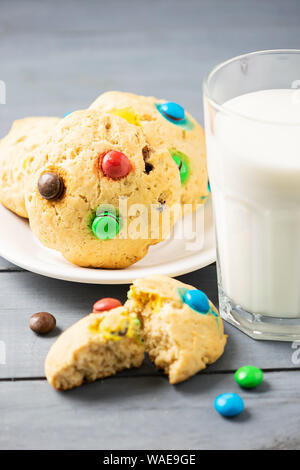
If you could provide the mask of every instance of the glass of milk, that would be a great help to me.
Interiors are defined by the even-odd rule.
[[[220,310],[222,317],[255,339],[270,339],[286,341],[300,340],[300,50],[275,50],[255,52],[234,58],[215,67],[204,81],[204,98],[208,169],[213,201],[216,232],[218,281]]]

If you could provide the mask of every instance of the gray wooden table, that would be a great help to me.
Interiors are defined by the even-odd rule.
[[[140,370],[130,371],[67,393],[56,393],[44,379],[43,364],[46,353],[58,333],[89,312],[94,301],[104,296],[113,296],[124,300],[128,286],[79,285],[43,277],[23,271],[0,258],[0,449],[7,449],[157,449],[233,449],[256,448],[279,449],[300,448],[300,377],[299,373],[300,349],[288,343],[256,342],[226,324],[228,345],[222,359],[184,384],[173,386],[147,362]],[[0,0],[0,79],[7,83],[7,105],[0,105],[0,133],[5,134],[13,119],[29,115],[62,115],[66,112],[85,107],[104,90],[117,89],[155,95],[180,102],[202,121],[201,82],[206,72],[216,63],[237,54],[258,49],[300,47],[300,2],[296,0],[274,0],[140,1],[70,1]],[[232,420],[223,419],[214,411],[213,402],[216,395],[227,391],[239,392],[245,400],[246,412]],[[240,391],[233,379],[234,369],[246,364],[252,364],[265,369],[265,382],[255,391]],[[28,329],[28,319],[31,314],[42,310],[50,311],[56,316],[58,327],[51,335],[42,338],[35,335]],[[214,265],[184,276],[182,280],[201,288],[216,302],[216,273]]]

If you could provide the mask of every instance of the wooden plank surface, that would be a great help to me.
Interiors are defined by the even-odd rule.
[[[154,377],[110,378],[66,393],[53,391],[45,381],[9,382],[0,387],[0,411],[1,419],[0,448],[35,449],[200,449],[300,449],[300,423],[299,416],[300,398],[299,394],[300,378],[299,371],[286,373],[267,373],[263,386],[255,391],[241,391],[234,382],[232,374],[197,376],[185,383],[175,386],[170,386],[164,377]],[[218,392],[236,391],[243,397],[247,410],[232,420],[220,417],[213,408],[213,401]]]
[[[242,448],[300,448],[299,399],[299,349],[289,343],[256,342],[226,324],[229,340],[224,356],[215,364],[186,383],[173,387],[147,361],[140,370],[126,372],[114,378],[86,386],[66,394],[54,392],[44,379],[43,364],[46,353],[57,334],[89,311],[93,302],[103,296],[113,296],[124,300],[128,286],[90,286],[49,279],[26,272],[0,258],[0,421],[3,429],[0,435],[0,448],[70,448],[120,448],[219,449]],[[0,0],[0,79],[5,81],[7,89],[6,105],[0,105],[0,137],[6,133],[14,119],[30,115],[62,115],[68,111],[86,107],[103,91],[115,89],[153,95],[180,102],[202,122],[202,80],[212,66],[235,55],[253,50],[283,47],[299,47],[300,2],[296,0],[240,0],[165,0],[148,2],[144,0],[81,1],[71,0],[45,2],[33,0]],[[213,409],[213,397],[225,391],[239,391],[245,399],[247,411],[238,418],[230,421],[219,417]],[[255,392],[240,392],[233,380],[232,371],[249,362],[267,370],[265,384]],[[35,336],[28,328],[29,315],[41,310],[48,310],[57,317],[58,329],[46,338]],[[203,289],[215,303],[217,299],[215,267],[211,266],[180,278]]]
[[[88,0],[88,2],[71,0],[45,2],[33,0],[1,0],[0,10],[0,79],[7,83],[7,105],[0,107],[0,135],[7,131],[13,119],[30,115],[52,115],[63,116],[65,112],[85,108],[103,91],[117,89],[176,100],[185,106],[202,121],[202,80],[209,70],[216,64],[233,56],[253,50],[299,46],[299,27],[300,5],[297,0],[204,0],[158,0],[150,2],[143,0]]]
[[[0,295],[0,339],[6,344],[6,364],[0,366],[0,378],[42,377],[44,360],[50,346],[60,332],[91,311],[93,303],[99,298],[109,296],[116,297],[125,302],[128,286],[106,286],[78,284],[52,279],[26,272],[0,273],[1,290]],[[249,362],[264,369],[293,368],[298,365],[292,362],[293,350],[290,343],[264,342],[256,342],[226,323],[225,328],[229,337],[226,351],[222,358],[207,369],[208,373],[214,371],[232,371]],[[215,264],[199,271],[180,277],[183,282],[189,283],[204,290],[215,303],[217,303],[217,294]],[[54,314],[57,320],[57,329],[45,337],[38,336],[29,329],[28,322],[30,315],[39,311],[48,311]],[[141,370],[125,373],[129,376],[143,374],[157,375],[156,370],[147,363]]]

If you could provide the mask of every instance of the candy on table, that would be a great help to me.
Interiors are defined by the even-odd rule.
[[[122,303],[117,299],[107,297],[109,298],[103,298],[97,301],[93,306],[93,313],[97,313],[110,310],[118,307],[122,306]]]
[[[241,397],[234,393],[224,393],[216,397],[214,404],[216,411],[223,416],[228,417],[233,417],[239,415],[244,409],[244,403]]]
[[[55,317],[51,314],[47,312],[39,312],[35,314],[34,314],[30,317],[29,324],[30,327],[33,332],[40,334],[44,334],[48,333],[53,330],[56,325],[56,321]]]
[[[60,176],[53,172],[46,172],[41,174],[38,181],[38,190],[40,194],[44,199],[49,200],[57,200],[63,195],[64,191],[64,184],[63,180]]]
[[[123,153],[118,151],[113,150],[108,152],[103,156],[101,164],[101,168],[104,175],[112,179],[119,179],[124,177],[128,175],[131,170],[131,165],[130,161],[127,156]]]
[[[240,368],[235,372],[234,376],[235,380],[241,387],[246,388],[248,389],[257,387],[263,380],[263,371],[260,369],[256,367],[248,365],[249,366],[244,366]]]

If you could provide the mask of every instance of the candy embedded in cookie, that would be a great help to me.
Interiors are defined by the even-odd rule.
[[[117,211],[113,208],[106,208],[101,206],[95,211],[95,216],[92,222],[91,228],[94,235],[100,240],[109,240],[115,238],[118,234],[120,230],[120,218],[117,214]]]
[[[183,107],[178,104],[174,102],[167,102],[165,103],[160,105],[159,108],[161,113],[165,116],[172,120],[177,121],[182,121],[185,117],[185,112]]]
[[[194,289],[188,290],[179,288],[178,292],[181,297],[183,302],[196,312],[204,315],[207,314],[213,314],[218,320],[219,316],[215,307],[210,302],[208,298],[205,293],[200,290]]]
[[[108,152],[102,157],[101,162],[101,168],[104,175],[112,179],[119,179],[124,177],[128,175],[132,168],[131,163],[127,156],[123,153],[118,151],[113,150]]]
[[[76,323],[63,333],[52,346],[45,361],[45,371],[48,382],[57,390],[66,390],[79,386],[84,382],[88,382],[107,377],[127,368],[140,367],[144,359],[144,346],[140,334],[140,323],[136,315],[123,307],[119,307],[107,312],[90,314]]]
[[[57,174],[53,172],[43,172],[39,178],[38,183],[38,190],[40,194],[44,199],[53,201],[61,198],[63,194],[65,189],[63,179]]]
[[[193,289],[191,290],[187,290],[185,291],[183,296],[182,297],[183,302],[189,306],[189,307],[198,312],[204,314],[208,313],[210,309],[210,304],[207,296],[201,290]]]
[[[169,149],[169,151],[178,168],[180,175],[181,185],[184,186],[187,182],[189,178],[190,174],[189,163],[189,159],[187,155],[175,149]]]
[[[117,299],[113,298],[106,297],[108,298],[103,298],[94,303],[93,308],[93,313],[97,313],[101,312],[108,311],[117,307],[118,307],[122,306],[121,302]]]
[[[148,146],[154,149],[165,148],[178,149],[188,156],[188,163],[185,159],[182,165],[188,164],[188,177],[184,180],[184,167],[181,171],[182,180],[181,189],[181,203],[185,205],[184,213],[196,210],[198,205],[205,202],[207,195],[207,182],[206,151],[204,130],[189,113],[176,103],[170,103],[154,97],[148,97],[116,91],[101,94],[91,106],[92,109],[98,109],[102,112],[117,114],[129,122],[139,126],[145,134]],[[126,149],[119,148],[128,156]]]
[[[91,332],[97,334],[101,334],[103,338],[107,341],[120,341],[123,337],[132,338],[143,344],[140,334],[140,328],[141,324],[135,313],[130,314],[128,310],[122,308],[119,315],[114,315],[111,317],[104,316],[98,317],[93,324],[89,326]]]
[[[145,343],[146,350],[154,364],[168,375],[170,383],[174,384],[187,379],[218,359],[223,353],[227,338],[224,334],[223,323],[216,309],[203,293],[170,277],[157,275],[139,279],[134,282],[130,289],[125,307],[129,310],[136,313],[141,322],[141,335]],[[198,294],[191,294],[194,290]]]
[[[166,119],[170,122],[181,127],[186,130],[193,130],[194,124],[185,114],[184,108],[178,104],[174,102],[166,102],[162,104],[160,103],[155,103],[156,108],[164,117]]]
[[[140,117],[135,111],[133,108],[129,107],[119,109],[115,108],[110,110],[109,112],[114,115],[121,117],[127,121],[129,123],[137,126],[141,126]]]

